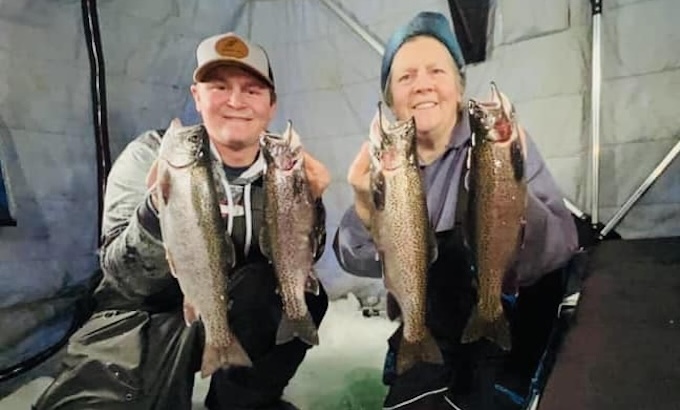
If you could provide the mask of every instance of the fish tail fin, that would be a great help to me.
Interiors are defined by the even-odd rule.
[[[317,328],[309,312],[305,316],[299,319],[293,319],[289,318],[284,314],[280,322],[276,337],[276,344],[283,344],[297,337],[309,345],[319,345],[319,340]]]
[[[397,353],[397,374],[401,375],[419,362],[425,362],[437,364],[443,364],[444,362],[442,354],[438,344],[428,329],[426,329],[425,334],[422,340],[414,342],[409,342],[402,336]]]
[[[483,318],[479,313],[478,307],[475,307],[469,318],[461,339],[461,343],[470,343],[485,337],[495,343],[504,350],[511,350],[511,336],[510,327],[501,307],[500,312],[490,319]]]
[[[309,273],[306,279],[305,286],[305,292],[310,293],[316,296],[318,296],[320,292],[320,286],[318,277],[315,271],[312,269]]]
[[[230,345],[222,346],[206,345],[204,349],[201,368],[201,377],[204,378],[211,375],[220,368],[224,368],[230,366],[235,366],[252,367],[252,362],[249,356],[238,340],[232,336]]]

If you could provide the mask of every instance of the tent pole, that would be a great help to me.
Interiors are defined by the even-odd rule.
[[[591,200],[591,218],[593,226],[596,226],[599,221],[599,170],[600,148],[600,113],[601,91],[601,26],[602,0],[591,0],[593,18],[592,33],[592,65],[591,88],[591,139],[592,146],[591,161],[591,175],[592,179],[591,184],[592,191]]]
[[[671,150],[662,160],[647,178],[628,199],[608,222],[601,231],[600,236],[604,237],[615,227],[637,201],[655,181],[672,162],[676,156],[680,153],[680,142],[679,140]]]
[[[376,36],[372,34],[364,27],[352,16],[346,11],[334,0],[320,0],[346,24],[378,53],[382,56],[384,53],[384,45]]]
[[[576,205],[566,198],[563,198],[563,201],[567,209],[578,218],[582,218],[585,214],[584,212],[579,209]]]

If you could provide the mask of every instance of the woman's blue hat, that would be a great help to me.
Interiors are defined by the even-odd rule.
[[[446,17],[440,13],[426,11],[418,14],[407,24],[397,29],[391,36],[386,45],[383,57],[381,71],[381,88],[384,92],[394,57],[399,48],[408,40],[413,37],[421,35],[431,36],[441,42],[448,49],[460,71],[464,67],[465,62],[461,48],[456,36],[452,30]]]

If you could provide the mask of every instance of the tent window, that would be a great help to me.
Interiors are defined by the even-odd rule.
[[[4,178],[2,172],[2,168],[0,165],[0,226],[16,226],[16,221],[12,217],[10,213],[9,201],[8,196],[8,192],[5,185]]]
[[[448,0],[451,16],[456,34],[462,49],[463,54],[467,64],[477,63],[485,61],[487,56],[487,39],[488,27],[490,23],[489,16],[493,0]]]

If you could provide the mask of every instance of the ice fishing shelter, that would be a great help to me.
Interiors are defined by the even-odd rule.
[[[459,0],[442,1],[379,0],[105,1],[62,1],[40,2],[25,0],[0,4],[0,193],[0,222],[0,377],[5,380],[28,368],[67,334],[82,298],[97,277],[98,219],[103,176],[124,145],[144,129],[165,127],[174,116],[190,123],[197,120],[188,91],[194,64],[194,48],[201,38],[218,32],[236,31],[263,45],[270,52],[279,94],[278,115],[271,129],[282,129],[286,120],[291,119],[308,149],[330,167],[334,179],[326,196],[328,232],[332,234],[352,195],[345,181],[346,169],[363,139],[379,98],[380,48],[392,30],[422,10],[435,10],[467,24],[483,2]],[[475,56],[467,69],[467,96],[487,96],[489,80],[494,80],[515,103],[520,120],[536,141],[575,214],[593,217],[600,233],[615,230],[625,238],[647,238],[680,235],[680,164],[674,160],[680,139],[680,53],[676,52],[680,30],[674,19],[680,12],[680,3],[673,0],[605,0],[599,9],[590,0],[489,1],[487,27],[462,24],[455,27]],[[352,290],[370,295],[381,290],[378,282],[349,280],[328,249],[318,268],[332,296]]]

